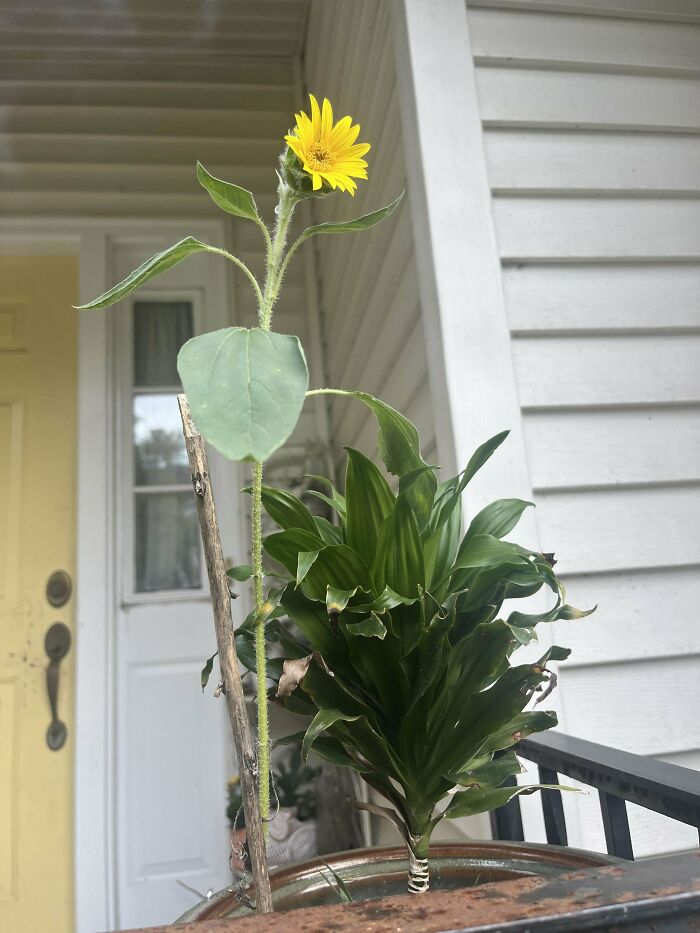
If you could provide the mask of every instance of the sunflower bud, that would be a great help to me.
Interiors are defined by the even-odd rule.
[[[332,188],[326,183],[318,190],[314,191],[312,177],[303,168],[301,161],[290,147],[286,146],[279,158],[280,166],[280,176],[283,182],[289,187],[296,197],[305,199],[323,197],[331,192]]]

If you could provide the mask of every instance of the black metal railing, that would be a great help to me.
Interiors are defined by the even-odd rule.
[[[552,784],[561,783],[558,776],[565,775],[598,790],[603,824],[608,853],[626,859],[634,859],[626,805],[627,801],[700,829],[700,772],[604,746],[556,732],[550,732],[520,741],[515,749],[519,756],[537,764],[541,783]],[[555,790],[541,791],[542,805],[547,839],[551,844],[568,845],[568,839],[561,793]],[[491,814],[494,838],[505,840],[525,840],[519,802],[517,797]]]

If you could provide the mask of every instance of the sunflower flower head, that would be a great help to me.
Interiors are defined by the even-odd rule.
[[[284,138],[290,150],[282,163],[289,184],[304,196],[315,196],[338,188],[354,196],[357,186],[354,178],[367,179],[367,163],[362,157],[371,149],[369,144],[355,142],[361,130],[358,124],[353,125],[351,116],[346,116],[334,124],[333,111],[329,101],[325,98],[321,108],[314,96],[310,94],[311,116],[303,112],[296,114],[296,127]],[[303,171],[293,170],[297,159]]]

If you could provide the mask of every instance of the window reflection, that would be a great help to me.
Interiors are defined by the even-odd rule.
[[[189,482],[189,469],[177,402],[175,394],[137,394],[133,398],[134,481],[136,486],[185,484]]]

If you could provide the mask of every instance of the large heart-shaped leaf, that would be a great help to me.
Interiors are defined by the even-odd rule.
[[[191,254],[213,249],[209,246],[192,237],[187,237],[153,256],[132,272],[122,281],[92,301],[80,306],[76,306],[78,310],[87,310],[103,308],[112,305],[121,300],[150,279],[165,272]]]
[[[298,338],[253,328],[231,327],[195,337],[185,343],[178,356],[178,369],[196,425],[205,439],[232,461],[264,461],[288,439],[298,421],[308,385],[308,372],[304,353]]]
[[[219,179],[209,173],[200,162],[197,162],[197,177],[201,185],[205,188],[216,205],[229,214],[262,223],[258,213],[254,198],[251,192],[234,184]]]

